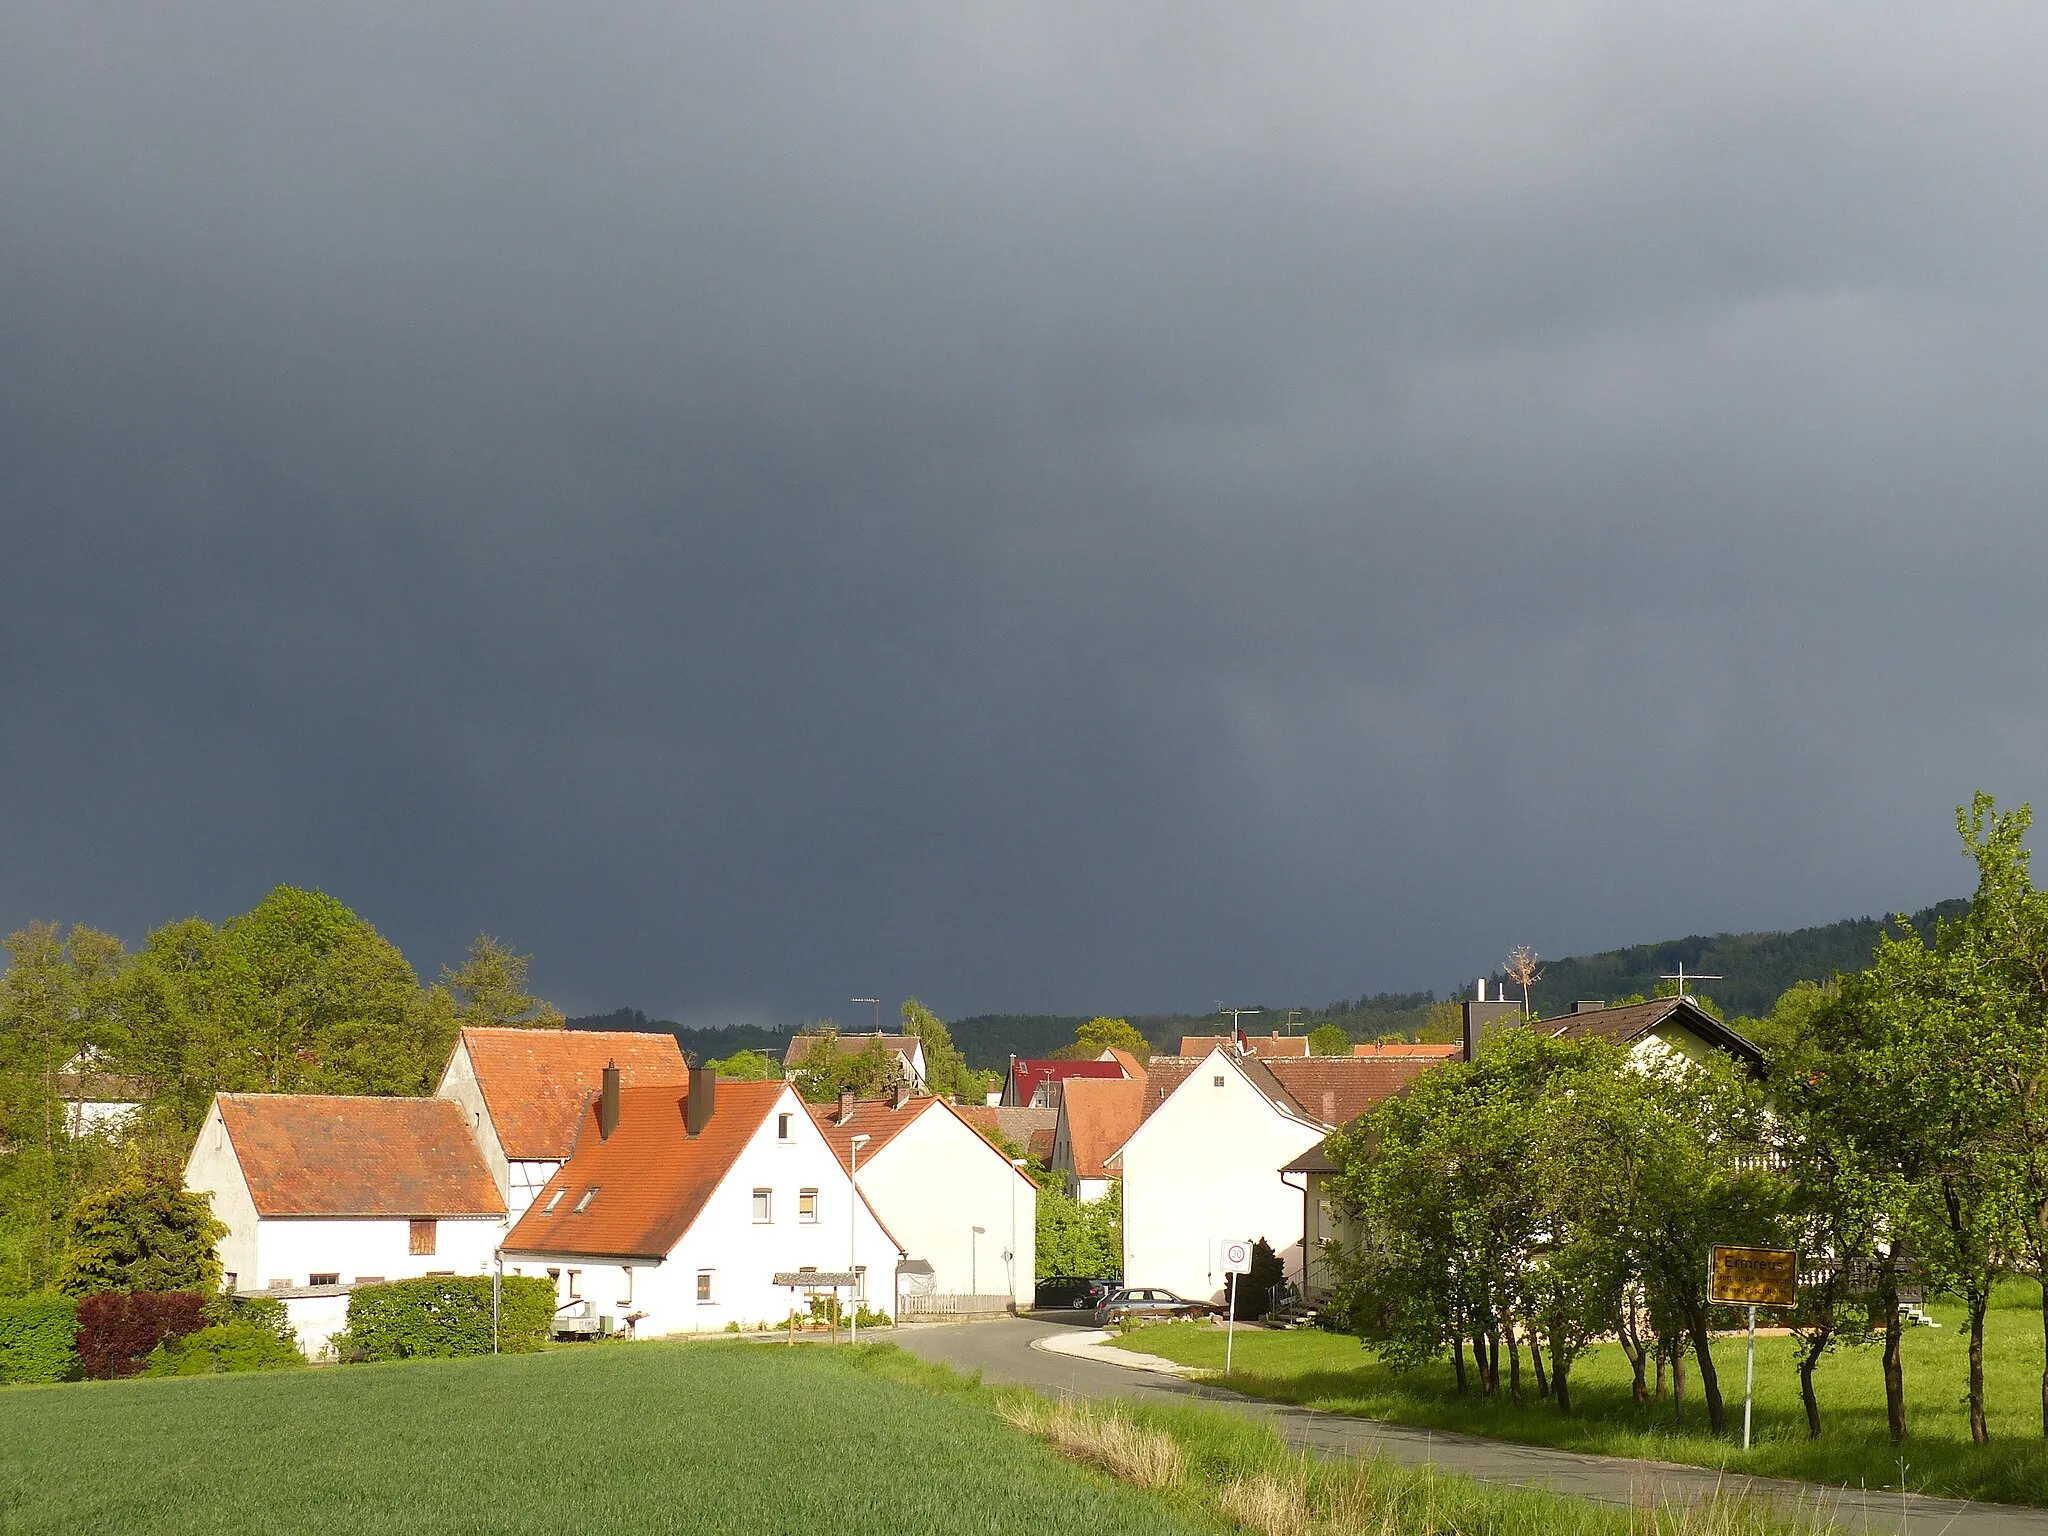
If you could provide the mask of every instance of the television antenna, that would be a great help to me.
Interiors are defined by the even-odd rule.
[[[1218,1008],[1219,1015],[1227,1015],[1233,1019],[1233,1039],[1242,1035],[1241,1018],[1247,1015],[1257,1015],[1263,1012],[1262,1008]]]
[[[1690,994],[1687,988],[1687,981],[1714,980],[1726,979],[1721,975],[1714,975],[1699,973],[1687,973],[1681,960],[1675,974],[1660,975],[1659,980],[1671,980],[1678,983],[1678,997],[1690,999]]]
[[[1287,1017],[1285,1023],[1286,1033],[1291,1036],[1293,1026],[1296,1021],[1296,1017],[1302,1010],[1298,1008],[1289,1008],[1287,1012]]]

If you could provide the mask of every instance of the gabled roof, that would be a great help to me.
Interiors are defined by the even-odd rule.
[[[1267,1058],[1302,1057],[1309,1054],[1308,1036],[1284,1036],[1277,1033],[1262,1035],[1245,1034],[1244,1049],[1254,1056]],[[1180,1043],[1181,1056],[1202,1057],[1217,1046],[1231,1047],[1235,1042],[1234,1035],[1183,1036]]]
[[[1678,1025],[1742,1062],[1754,1074],[1762,1074],[1765,1062],[1760,1049],[1686,997],[1669,997],[1626,1006],[1589,1010],[1543,1021],[1537,1027],[1560,1039],[1602,1038],[1624,1045],[1633,1044],[1666,1023]]]
[[[1326,1126],[1344,1125],[1389,1098],[1428,1071],[1441,1064],[1441,1057],[1353,1057],[1317,1057],[1262,1062],[1261,1066],[1281,1084],[1301,1111]]]
[[[1163,1057],[1155,1056],[1149,1064],[1145,1081],[1146,1088],[1141,1107],[1140,1123],[1151,1116],[1157,1109],[1200,1065],[1203,1057],[1197,1056]]]
[[[1040,1086],[1048,1082],[1064,1083],[1078,1079],[1122,1079],[1130,1075],[1122,1063],[1116,1060],[1027,1059],[1019,1058],[1011,1063],[1009,1091],[1005,1096],[1014,1096],[1019,1105],[1031,1105]]]
[[[834,1105],[804,1105],[843,1169],[852,1171],[851,1144],[855,1136],[866,1135],[869,1139],[860,1154],[861,1166],[865,1167],[904,1130],[928,1112],[949,1113],[981,1137],[991,1152],[1008,1160],[1008,1155],[985,1136],[970,1115],[973,1107],[964,1110],[937,1096],[911,1097],[898,1109],[891,1098],[857,1100],[851,1107],[850,1117],[841,1121]]]
[[[1106,1055],[1123,1068],[1126,1077],[1141,1078],[1147,1075],[1147,1068],[1134,1053],[1122,1048],[1112,1047],[1106,1049]]]
[[[1147,1079],[1076,1079],[1065,1086],[1061,1112],[1066,1121],[1075,1177],[1092,1179],[1112,1176],[1112,1171],[1105,1167],[1105,1160],[1126,1142],[1143,1117]]]
[[[220,1094],[215,1100],[259,1217],[429,1217],[502,1216],[507,1210],[459,1106],[448,1100],[303,1095]]]
[[[1048,1107],[1016,1106],[954,1105],[961,1118],[1001,1149],[1002,1143],[1007,1140],[1031,1156],[1034,1137],[1045,1136],[1048,1151],[1059,1111]]]
[[[665,1258],[688,1230],[779,1101],[790,1091],[782,1081],[719,1081],[713,1115],[697,1137],[686,1136],[682,1108],[688,1084],[622,1088],[618,1124],[609,1138],[600,1137],[594,1104],[583,1113],[573,1156],[553,1177],[504,1240],[508,1251],[628,1258]],[[576,1210],[586,1190],[598,1191],[583,1211]]]
[[[786,1068],[795,1069],[806,1060],[818,1040],[835,1037],[840,1055],[856,1055],[879,1040],[884,1050],[899,1056],[908,1067],[914,1060],[921,1060],[923,1042],[919,1037],[873,1033],[859,1034],[841,1034],[834,1037],[800,1034],[793,1036],[785,1050],[783,1063]]]
[[[604,1066],[615,1062],[624,1088],[661,1084],[687,1085],[688,1067],[674,1036],[666,1033],[472,1027],[463,1029],[459,1040],[468,1053],[499,1140],[507,1159],[557,1161],[568,1157],[586,1101],[601,1090]]]
[[[1396,1057],[1418,1057],[1439,1060],[1448,1060],[1461,1056],[1463,1051],[1462,1043],[1439,1043],[1388,1041],[1369,1044],[1353,1044],[1351,1054],[1355,1057],[1375,1058]]]

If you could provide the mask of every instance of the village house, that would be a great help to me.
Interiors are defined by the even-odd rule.
[[[226,1289],[282,1298],[303,1346],[312,1355],[345,1320],[347,1294],[355,1285],[439,1274],[485,1274],[504,1228],[505,1206],[459,1106],[447,1100],[299,1095],[220,1094],[209,1109],[185,1168],[185,1188],[206,1196],[215,1217],[229,1229],[218,1245]]]
[[[808,1060],[811,1052],[822,1041],[831,1040],[842,1056],[857,1055],[879,1042],[881,1048],[895,1058],[899,1077],[917,1095],[926,1090],[926,1064],[922,1039],[913,1035],[890,1035],[877,1032],[865,1034],[796,1034],[785,1049],[783,1061],[785,1075],[794,1075]]]
[[[996,1298],[1028,1308],[1035,1290],[1036,1185],[958,1109],[939,1097],[915,1097],[902,1087],[888,1097],[860,1099],[844,1093],[835,1105],[806,1107],[843,1168],[853,1172],[853,1139],[864,1136],[857,1169],[861,1192],[908,1255],[897,1300],[909,1312],[944,1313],[952,1297],[963,1310]]]
[[[1107,1161],[1128,1140],[1144,1116],[1150,1074],[1136,1078],[1070,1080],[1061,1096],[1048,1166],[1062,1177],[1069,1198],[1089,1202],[1102,1198],[1120,1175]]]
[[[1231,1239],[1267,1240],[1292,1277],[1301,1277],[1305,1230],[1303,1185],[1282,1171],[1334,1130],[1436,1065],[1435,1057],[1307,1057],[1266,1059],[1218,1045],[1197,1061],[1153,1062],[1146,1109],[1135,1131],[1105,1162],[1121,1174],[1124,1188],[1124,1277],[1126,1284],[1162,1286],[1194,1299],[1221,1300],[1226,1293],[1220,1246]]]
[[[893,1314],[895,1270],[906,1253],[850,1178],[798,1094],[784,1081],[719,1081],[712,1068],[695,1068],[686,1085],[621,1087],[618,1073],[607,1072],[598,1097],[583,1111],[570,1155],[504,1240],[506,1273],[549,1276],[555,1283],[564,1325],[647,1335],[686,1334],[779,1321],[807,1304],[806,1294],[776,1283],[776,1275],[803,1271],[857,1273],[866,1306]]]
[[[616,1065],[624,1087],[687,1083],[688,1066],[673,1034],[651,1032],[473,1027],[462,1030],[437,1086],[436,1096],[460,1105],[512,1220],[517,1221],[567,1157],[587,1103],[600,1091],[605,1067]]]
[[[1037,1107],[1012,1107],[996,1105],[955,1105],[962,1118],[1000,1148],[1014,1148],[1016,1153],[1049,1166],[1052,1154],[1057,1110]]]
[[[1120,1080],[1132,1075],[1121,1062],[1106,1052],[1101,1058],[1088,1060],[1011,1058],[999,1102],[1004,1107],[1057,1107],[1059,1095],[1066,1083],[1079,1079]]]

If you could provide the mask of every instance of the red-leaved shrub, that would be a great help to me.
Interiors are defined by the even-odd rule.
[[[202,1329],[205,1298],[196,1292],[109,1292],[83,1298],[78,1307],[77,1353],[87,1377],[103,1380],[140,1374],[152,1350],[165,1341],[184,1337]]]

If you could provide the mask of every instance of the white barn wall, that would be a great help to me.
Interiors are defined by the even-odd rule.
[[[278,1280],[293,1286],[307,1286],[313,1273],[336,1273],[344,1285],[368,1278],[391,1280],[418,1278],[433,1273],[487,1274],[506,1225],[497,1217],[437,1219],[435,1255],[411,1255],[409,1218],[357,1218],[293,1217],[260,1219],[257,1228],[257,1272],[242,1278],[242,1290],[261,1289]]]
[[[1141,1125],[1122,1151],[1124,1211],[1124,1280],[1127,1285],[1164,1287],[1194,1299],[1224,1301],[1226,1281],[1217,1258],[1218,1243],[1229,1238],[1267,1239],[1292,1275],[1299,1273],[1304,1216],[1302,1187],[1286,1182],[1278,1170],[1324,1139],[1325,1130],[1281,1114],[1253,1087],[1226,1052],[1216,1049]]]
[[[1030,1306],[1035,1288],[1036,1189],[1003,1154],[941,1103],[927,1107],[860,1170],[860,1184],[886,1224],[913,1257],[933,1264],[935,1290],[950,1294],[1010,1295],[1019,1305]],[[1007,1266],[1000,1257],[1007,1248],[1014,1256]],[[985,1227],[985,1235],[975,1240],[972,1227]]]
[[[489,1113],[466,1041],[459,1038],[435,1092],[435,1096],[453,1101],[463,1109],[475,1140],[501,1196],[509,1200],[508,1160]],[[524,1207],[511,1210],[511,1218],[515,1221]]]
[[[185,1167],[185,1189],[206,1195],[215,1218],[229,1228],[216,1250],[226,1273],[236,1276],[235,1285],[250,1289],[264,1284],[257,1274],[258,1254],[258,1218],[254,1202],[216,1102],[211,1106]]]

